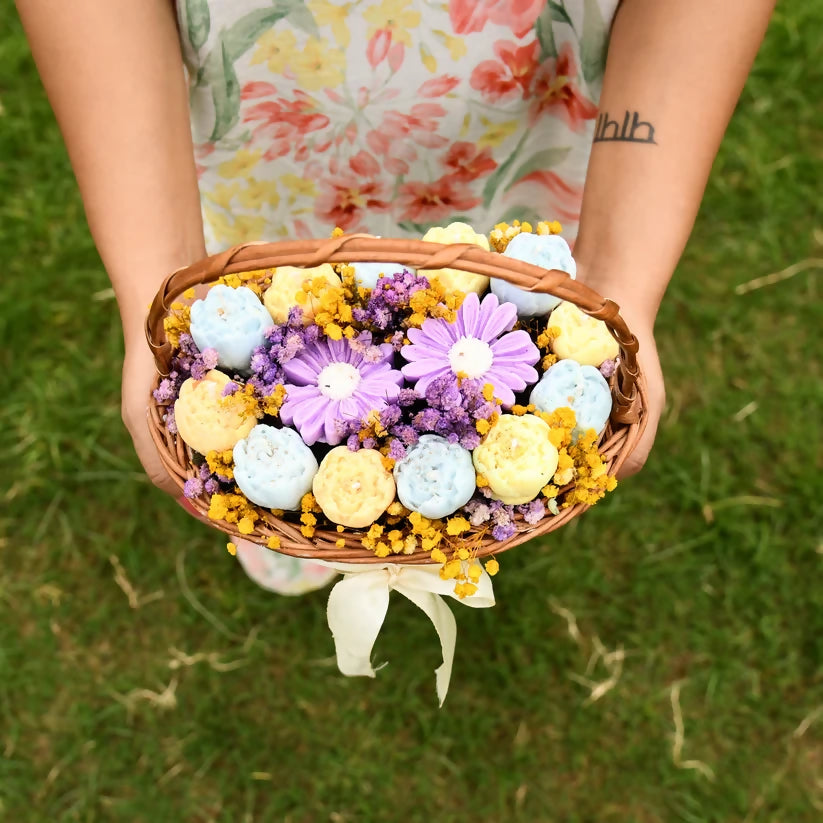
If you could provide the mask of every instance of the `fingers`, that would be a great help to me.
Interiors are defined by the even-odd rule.
[[[644,431],[638,442],[620,469],[617,474],[618,480],[637,474],[645,465],[655,441],[661,415],[665,405],[665,389],[662,373],[656,351],[650,351],[640,364],[647,381],[647,405],[646,409],[647,421]]]
[[[145,407],[142,415],[132,413],[132,409],[123,407],[122,413],[123,421],[132,438],[136,453],[147,475],[152,483],[161,490],[175,497],[180,497],[181,490],[164,467],[159,457],[155,444],[150,435],[148,418]]]
[[[149,429],[148,404],[155,374],[154,362],[147,346],[143,345],[130,350],[128,346],[123,371],[122,398],[121,413],[123,421],[132,438],[133,444],[138,457],[151,482],[163,491],[178,498],[181,493],[181,489],[168,473],[161,461]]]

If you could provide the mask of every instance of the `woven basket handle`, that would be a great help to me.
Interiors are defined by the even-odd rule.
[[[325,263],[352,263],[357,262],[400,263],[419,270],[451,268],[498,278],[530,291],[547,292],[573,303],[589,315],[605,323],[620,346],[622,354],[615,374],[612,419],[615,423],[628,424],[638,422],[642,411],[638,381],[640,377],[637,359],[638,341],[625,324],[617,305],[561,271],[544,269],[491,252],[471,244],[444,245],[415,240],[385,239],[362,234],[354,234],[323,240],[307,240],[242,244],[173,272],[162,283],[152,303],[146,321],[146,337],[160,374],[168,375],[172,352],[164,331],[163,322],[173,302],[186,290],[198,285],[211,283],[227,274],[287,265],[308,268]]]

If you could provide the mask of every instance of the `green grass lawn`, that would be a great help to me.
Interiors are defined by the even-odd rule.
[[[325,594],[283,600],[254,587],[225,552],[224,539],[186,516],[144,479],[119,416],[120,329],[116,308],[90,238],[62,144],[9,0],[2,0],[0,46],[0,466],[0,819],[30,823],[120,821],[132,823],[425,821],[648,823],[809,823],[823,819],[823,478],[820,267],[823,256],[823,0],[788,0],[780,5],[715,167],[695,233],[661,310],[658,335],[670,397],[655,452],[643,473],[570,527],[502,557],[495,610],[456,609],[460,634],[451,691],[442,711],[435,704],[432,669],[440,662],[435,634],[415,608],[396,596],[375,656],[392,662],[374,681],[339,676],[325,619]],[[810,259],[790,278],[739,295],[734,287]]]

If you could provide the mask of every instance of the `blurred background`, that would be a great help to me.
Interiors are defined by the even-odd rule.
[[[31,821],[308,821],[528,821],[804,823],[823,819],[823,476],[821,360],[823,233],[823,1],[780,2],[714,169],[695,232],[661,309],[657,331],[670,397],[655,450],[645,470],[585,516],[553,535],[502,556],[494,610],[456,609],[460,633],[451,690],[443,710],[437,709],[432,672],[440,654],[432,626],[410,603],[396,596],[375,652],[391,662],[374,681],[339,676],[325,619],[325,592],[289,600],[256,589],[226,551],[223,537],[187,516],[144,478],[120,418],[121,331],[115,303],[87,230],[76,185],[11,1],[0,0],[0,398],[0,819]]]

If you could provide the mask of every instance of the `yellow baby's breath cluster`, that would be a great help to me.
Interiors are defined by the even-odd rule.
[[[543,357],[541,363],[542,369],[545,371],[557,362],[559,358],[552,352],[552,346],[554,339],[560,335],[560,329],[554,326],[547,326],[546,329],[537,336],[536,343],[537,347],[546,352]]]
[[[239,493],[215,494],[211,496],[208,517],[212,520],[222,520],[228,523],[236,524],[239,532],[247,535],[253,533],[256,521],[260,518],[260,514],[244,495]]]
[[[229,479],[234,478],[233,465],[233,454],[231,449],[221,451],[210,451],[206,456],[206,460],[209,470],[213,474],[217,474]]]
[[[361,427],[358,433],[358,438],[361,443],[371,439],[377,441],[376,447],[382,456],[382,463],[386,470],[390,471],[394,468],[395,460],[388,456],[391,440],[389,433],[380,420],[379,412],[372,410],[364,419]]]
[[[442,563],[440,574],[441,579],[455,581],[454,593],[461,599],[472,596],[478,589],[478,583],[482,575],[482,567],[477,557],[477,551],[484,532],[480,532],[467,538],[460,537],[471,529],[470,521],[461,516],[453,516],[446,522],[446,534],[454,539],[448,543],[452,553],[448,555],[441,548],[432,553],[432,557]],[[491,577],[499,571],[499,562],[493,558],[486,562],[486,570]]]
[[[385,558],[393,554],[412,554],[417,549],[418,543],[417,537],[407,530],[400,528],[386,530],[384,525],[376,523],[371,526],[361,542],[364,547],[374,551],[377,557]]]
[[[460,308],[465,297],[465,293],[458,291],[447,291],[437,278],[432,277],[429,281],[429,288],[416,291],[410,298],[409,304],[413,312],[407,322],[410,327],[420,327],[427,318],[442,318],[451,323],[456,320],[456,311]]]
[[[561,407],[549,413],[532,408],[532,413],[544,420],[550,428],[549,435],[549,440],[558,451],[558,465],[552,480],[554,484],[561,487],[570,483],[575,478],[575,465],[569,454],[568,449],[573,439],[573,434],[576,424],[576,416],[573,410],[567,407]]]
[[[578,438],[577,442],[569,447],[569,455],[575,468],[576,476],[576,482],[574,488],[567,494],[562,507],[572,506],[577,503],[583,503],[587,505],[593,505],[601,499],[606,493],[614,490],[617,485],[617,479],[607,474],[606,466],[598,450],[598,435],[594,429],[589,429]]]
[[[305,538],[309,538],[313,537],[315,533],[317,521],[317,514],[322,511],[315,498],[311,492],[307,492],[301,499],[301,514],[300,518],[301,526],[301,532]]]
[[[253,384],[247,383],[243,388],[229,395],[220,398],[220,406],[237,414],[243,419],[254,417],[260,420],[265,413],[269,413],[266,408],[261,408],[260,400],[256,397]],[[273,413],[276,414],[282,402],[282,398],[279,404],[275,403],[276,407]],[[285,389],[282,396],[285,397]]]
[[[287,393],[286,386],[279,384],[274,387],[272,394],[264,397],[259,401],[261,410],[264,414],[276,417],[279,413],[281,407],[286,398]]]
[[[180,344],[180,336],[183,334],[188,334],[190,330],[190,307],[182,302],[172,302],[169,313],[164,317],[163,324],[166,338],[172,347],[179,348]]]
[[[332,286],[325,278],[312,278],[306,280],[302,286],[302,291],[297,294],[298,303],[302,306],[307,305],[310,296],[316,299],[318,304],[313,321],[330,339],[341,340],[348,329],[347,337],[353,337],[357,330],[351,327],[353,321],[352,304],[354,293],[354,285],[348,286],[344,283],[339,286]]]
[[[494,424],[499,420],[500,414],[495,412],[487,419],[478,419],[475,424],[476,431],[482,436],[486,435]],[[499,407],[503,402],[494,396],[494,386],[490,383],[484,383],[482,390],[483,399],[489,402],[495,402]],[[459,378],[458,383],[462,382]]]
[[[261,269],[245,272],[226,274],[218,278],[210,287],[220,284],[236,289],[241,286],[245,286],[253,291],[262,299],[263,293],[266,288],[271,285],[272,279],[275,269]]]
[[[539,221],[535,230],[530,223],[515,220],[510,224],[503,222],[496,224],[489,236],[491,249],[500,253],[504,252],[511,240],[520,233],[535,233],[539,235],[549,235],[562,233],[562,225],[557,221]]]
[[[441,565],[440,576],[442,580],[455,580],[455,592],[461,599],[473,595],[477,590],[477,584],[482,574],[482,567],[476,557],[476,547],[482,537],[482,532],[464,539],[464,534],[472,529],[470,522],[463,516],[452,516],[445,521],[427,518],[418,512],[405,510],[400,503],[395,502],[389,508],[388,526],[378,523],[372,525],[361,540],[361,544],[381,558],[402,554],[412,554],[420,548],[429,553],[432,561]],[[497,561],[492,559],[485,566],[490,575],[496,574],[499,568]]]
[[[362,442],[369,438],[380,439],[387,436],[388,432],[381,422],[379,412],[373,410],[364,418],[363,425],[358,434],[358,439]]]

